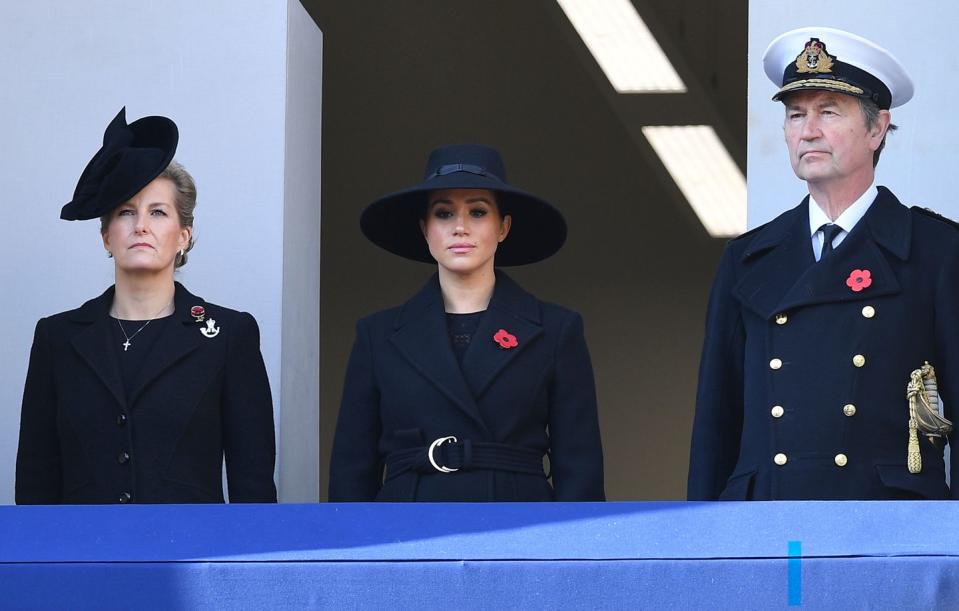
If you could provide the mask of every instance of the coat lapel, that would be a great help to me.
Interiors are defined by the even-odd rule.
[[[755,252],[757,260],[737,286],[735,292],[740,300],[767,319],[781,312],[809,305],[870,299],[897,293],[902,290],[885,252],[904,260],[908,259],[911,231],[911,217],[906,209],[887,188],[879,186],[879,194],[863,218],[830,257],[815,264],[811,249],[808,222],[808,197],[796,210],[787,230],[774,237],[775,244],[765,254],[752,247],[744,256],[745,260]],[[869,270],[872,283],[861,291],[854,291],[845,283],[854,270]],[[769,240],[757,244],[765,248]]]
[[[904,260],[908,258],[911,232],[911,217],[905,207],[885,187],[880,187],[880,193],[862,219],[830,256],[811,266],[778,305],[777,310],[784,311],[798,307],[823,303],[846,302],[875,298],[900,293],[901,287],[884,250]],[[855,291],[846,283],[854,270],[864,270],[869,272],[872,284],[859,291]]]
[[[190,315],[191,307],[200,305],[205,308],[207,320],[216,315],[211,312],[208,306],[202,299],[191,294],[180,283],[176,283],[174,301],[175,307],[174,318],[165,331],[159,336],[136,379],[128,403],[132,407],[139,396],[148,385],[165,371],[198,348],[202,340],[201,325]]]
[[[504,273],[497,272],[496,286],[488,310],[483,316],[463,359],[463,373],[474,397],[480,397],[498,373],[512,362],[543,333],[538,304],[535,298],[521,288]],[[516,337],[518,344],[511,348],[503,348],[492,338],[501,329]]]
[[[435,273],[428,283],[409,301],[402,307],[395,324],[395,331],[390,340],[404,358],[422,375],[432,383],[466,414],[486,431],[486,424],[482,419],[477,405],[466,383],[451,347],[445,315],[445,310],[437,276]]]
[[[124,388],[116,356],[116,347],[110,345],[112,334],[109,312],[113,299],[114,288],[110,287],[100,296],[87,302],[76,311],[71,318],[75,322],[83,324],[88,327],[76,334],[71,341],[74,348],[80,356],[93,370],[121,406],[126,405]]]
[[[734,288],[733,293],[738,300],[764,318],[769,318],[777,313],[779,305],[810,267],[816,263],[812,252],[808,227],[808,196],[800,205],[773,220],[759,231],[742,256],[742,261],[747,270]]]

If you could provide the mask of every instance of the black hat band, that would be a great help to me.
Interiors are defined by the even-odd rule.
[[[489,172],[484,167],[470,164],[447,164],[439,167],[424,179],[428,181],[439,176],[443,176],[458,172],[465,172],[477,175],[499,179],[496,175]]]

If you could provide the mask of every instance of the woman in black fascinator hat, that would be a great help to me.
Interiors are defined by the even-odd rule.
[[[259,331],[253,316],[204,301],[175,281],[175,270],[184,265],[191,250],[196,189],[192,176],[174,159],[179,133],[173,121],[161,116],[144,117],[127,125],[123,108],[106,128],[102,145],[81,175],[72,200],[60,211],[62,220],[99,219],[102,243],[114,266],[115,284],[79,308],[40,319],[36,328],[24,391],[16,472],[16,502],[22,504],[147,503],[223,503],[222,466],[225,457],[230,502],[276,502],[273,478],[275,451],[271,392],[259,346]]]

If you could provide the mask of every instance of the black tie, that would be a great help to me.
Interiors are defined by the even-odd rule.
[[[820,260],[824,259],[834,251],[833,245],[833,241],[842,230],[840,226],[832,223],[828,223],[821,226],[819,230],[823,232],[823,244],[821,252]]]

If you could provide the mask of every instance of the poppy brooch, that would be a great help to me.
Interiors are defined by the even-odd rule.
[[[195,320],[197,322],[203,322],[205,318],[205,308],[198,305],[191,307],[190,314]]]
[[[864,289],[868,288],[872,283],[871,272],[866,269],[853,269],[846,281],[846,285],[854,292],[860,292]]]
[[[516,337],[504,329],[500,329],[494,334],[493,339],[502,349],[511,349],[519,345]]]

